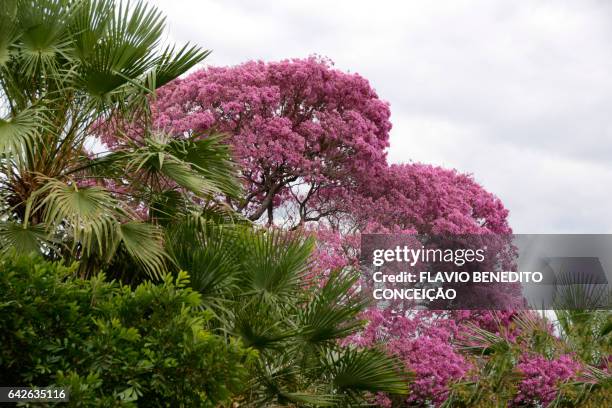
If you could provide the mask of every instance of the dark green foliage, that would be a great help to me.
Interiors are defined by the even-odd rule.
[[[71,386],[71,406],[217,406],[218,402],[228,401],[234,392],[239,391],[244,378],[248,354],[240,345],[206,331],[205,325],[210,316],[200,310],[200,295],[188,288],[188,276],[181,272],[176,279],[166,276],[161,284],[144,283],[134,289],[105,281],[103,274],[86,281],[74,277],[75,267],[66,267],[31,257],[7,257],[0,262],[0,385]]]

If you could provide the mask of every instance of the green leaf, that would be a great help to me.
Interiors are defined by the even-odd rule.
[[[75,183],[69,184],[53,179],[46,179],[46,184],[32,195],[28,208],[33,208],[27,214],[42,211],[45,222],[51,229],[63,224],[70,228],[76,243],[80,243],[86,253],[90,253],[97,248],[101,253],[113,247],[114,227],[121,215],[125,214],[118,202],[104,189],[100,187],[78,187]]]
[[[301,404],[306,404],[311,406],[322,407],[332,407],[338,405],[338,397],[333,395],[317,394],[305,392],[280,392],[280,397],[285,400],[296,403]]]
[[[190,164],[192,169],[199,173],[202,177],[210,182],[220,191],[227,195],[234,197],[240,196],[241,192],[241,188],[237,176],[238,172],[236,167],[232,160],[230,149],[228,145],[224,143],[222,135],[211,135],[198,140],[174,140],[169,143],[169,148],[173,155],[179,159]]]
[[[89,15],[80,18],[82,28],[87,28],[87,22],[96,21],[100,23],[94,26],[98,32],[97,39],[92,35],[88,37],[80,37],[77,44],[79,54],[82,58],[82,86],[89,91],[92,96],[102,99],[108,94],[133,81],[137,81],[148,70],[155,66],[156,56],[154,51],[159,42],[164,28],[165,20],[158,9],[147,5],[142,0],[135,3],[128,2],[122,3],[108,15],[104,9],[89,7]]]
[[[23,155],[26,149],[31,149],[34,142],[39,136],[39,128],[42,118],[39,111],[33,108],[22,111],[11,117],[4,119],[0,119],[0,153],[9,154],[19,157]]]
[[[340,353],[331,355],[330,358],[334,384],[341,390],[349,392],[363,391],[380,392],[386,392],[392,394],[406,395],[408,391],[408,383],[406,375],[403,372],[401,363],[395,359],[388,356],[381,351],[369,349],[363,350],[347,349],[343,349]]]
[[[303,287],[310,264],[310,257],[313,247],[313,241],[299,236],[273,230],[261,233],[245,230],[240,237],[239,246],[242,258],[241,267],[241,276],[250,289],[249,293],[261,295],[266,299],[274,302],[296,297],[298,293],[302,293]]]
[[[230,314],[228,310],[233,297],[240,293],[239,283],[237,279],[238,267],[236,260],[236,254],[231,242],[233,235],[232,228],[213,224],[202,225],[192,224],[189,218],[173,224],[167,232],[167,239],[170,255],[180,269],[189,271],[191,279],[191,287],[203,295],[203,306],[215,312],[218,316]]]
[[[18,253],[31,253],[29,252],[39,253],[49,241],[48,237],[48,233],[44,225],[26,226],[10,222],[0,223],[0,252],[5,253],[12,248]]]
[[[353,288],[359,278],[358,274],[346,271],[336,271],[331,274],[323,287],[306,306],[300,316],[301,330],[301,337],[309,343],[316,344],[332,340],[342,339],[353,333],[362,326],[362,322],[358,317],[359,313],[365,309],[369,302],[365,296],[353,292]]]
[[[21,65],[22,75],[29,77],[39,74],[46,75],[50,74],[60,80],[59,69],[61,58],[66,58],[70,51],[70,39],[65,36],[68,19],[74,3],[58,0],[39,0],[34,7],[26,2],[20,2],[17,17],[21,31],[20,40],[17,44]]]
[[[98,159],[92,167],[103,167],[110,171],[119,169],[142,182],[144,179],[159,190],[167,189],[173,187],[169,181],[202,197],[208,197],[223,193],[234,195],[238,193],[239,188],[234,165],[230,159],[228,148],[216,139],[197,141],[172,141],[169,136],[162,134],[156,134],[152,137],[146,138],[143,145],[135,148],[126,148]]]
[[[86,63],[95,53],[105,35],[106,31],[114,13],[114,0],[84,0],[77,3],[73,10],[68,28],[70,32],[74,46],[74,53],[77,58]]]
[[[600,332],[600,336],[603,337],[607,336],[608,334],[612,333],[612,319],[608,319],[608,320],[601,329]]]
[[[150,81],[150,86],[154,89],[161,87],[186,72],[198,63],[204,60],[212,52],[208,50],[204,50],[197,46],[186,44],[179,50],[175,52],[175,46],[168,46],[162,54],[158,65],[154,71],[154,80]]]
[[[162,232],[159,228],[147,223],[131,221],[120,225],[118,231],[120,237],[128,253],[141,264],[148,273],[155,278],[159,278],[166,270],[166,265],[168,256],[164,249]]]
[[[17,4],[17,0],[5,0],[0,3],[0,20],[2,23],[0,26],[0,68],[5,67],[10,59],[11,53],[11,47],[18,36],[18,29],[16,24]]]

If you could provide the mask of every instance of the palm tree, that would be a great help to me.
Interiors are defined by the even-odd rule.
[[[158,10],[141,2],[117,2],[111,0],[2,0],[0,7],[0,250],[39,251],[51,258],[79,259],[84,273],[97,265],[126,258],[154,276],[166,270],[169,259],[163,247],[163,232],[160,226],[165,210],[178,201],[187,202],[210,197],[220,192],[234,194],[238,191],[228,150],[218,139],[171,141],[167,136],[151,132],[149,103],[157,88],[177,77],[204,59],[210,53],[195,46],[163,46],[161,41],[165,20]],[[129,126],[138,126],[145,134],[139,142],[126,143],[124,147],[111,153],[103,152],[98,136],[101,124],[120,122],[128,125],[108,128],[119,135],[129,131]]]
[[[311,256],[313,241],[296,233],[254,228],[249,224],[211,222],[201,215],[188,217],[170,229],[170,252],[179,268],[190,271],[191,285],[202,294],[203,304],[215,317],[215,329],[241,340],[243,344],[256,351],[256,357],[251,365],[252,373],[247,392],[239,400],[248,406],[356,406],[365,402],[367,396],[377,392],[403,394],[407,393],[407,380],[399,362],[377,349],[363,349],[341,344],[342,340],[361,329],[364,322],[358,317],[368,304],[367,298],[355,289],[358,277],[354,271],[344,270],[333,272],[323,283],[311,274]]]

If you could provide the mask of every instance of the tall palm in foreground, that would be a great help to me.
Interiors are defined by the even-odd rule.
[[[336,271],[323,282],[312,274],[310,262],[313,241],[298,235],[276,230],[258,230],[246,225],[221,224],[217,221],[209,222],[201,216],[191,216],[170,228],[170,252],[179,267],[190,272],[192,286],[202,294],[203,306],[215,314],[216,329],[239,339],[246,345],[257,351],[247,392],[239,400],[240,405],[253,406],[358,406],[365,402],[367,396],[379,392],[404,395],[407,391],[407,380],[399,363],[382,352],[374,349],[360,349],[349,345],[341,346],[342,340],[361,329],[363,323],[358,316],[368,305],[367,299],[355,289],[358,276],[352,271]]]
[[[163,247],[163,234],[156,222],[173,202],[209,197],[221,191],[232,194],[237,191],[227,150],[216,137],[202,141],[171,141],[163,135],[154,135],[149,130],[149,101],[157,88],[177,77],[205,58],[209,52],[193,46],[178,48],[161,44],[165,21],[158,10],[139,1],[134,3],[104,0],[4,0],[0,2],[0,249],[16,248],[20,251],[37,250],[52,258],[80,259],[85,272],[95,264],[102,264],[114,259],[116,254],[125,254],[150,274],[160,274],[167,266],[168,258]],[[101,145],[96,138],[96,127],[117,117],[144,130],[145,134],[139,143],[126,144],[124,148],[110,154],[100,153]]]

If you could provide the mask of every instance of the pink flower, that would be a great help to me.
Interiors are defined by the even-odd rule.
[[[384,344],[390,354],[399,357],[404,363],[407,370],[414,373],[415,379],[410,385],[410,394],[406,399],[406,403],[426,406],[428,404],[439,406],[448,396],[450,384],[465,378],[473,367],[453,346],[452,341],[458,333],[458,327],[452,319],[447,319],[430,312],[415,312],[410,316],[395,315],[391,312],[372,309],[365,314],[370,323],[361,333],[346,340],[350,343],[361,346],[372,346],[380,343]],[[378,397],[377,401],[387,401]]]
[[[549,360],[542,356],[525,353],[522,357],[517,367],[523,378],[519,385],[519,390],[514,402],[517,404],[524,405],[538,403],[543,406],[547,406],[554,400],[557,395],[559,385],[575,376],[581,370],[581,364],[568,355],[563,355],[556,359]]]

